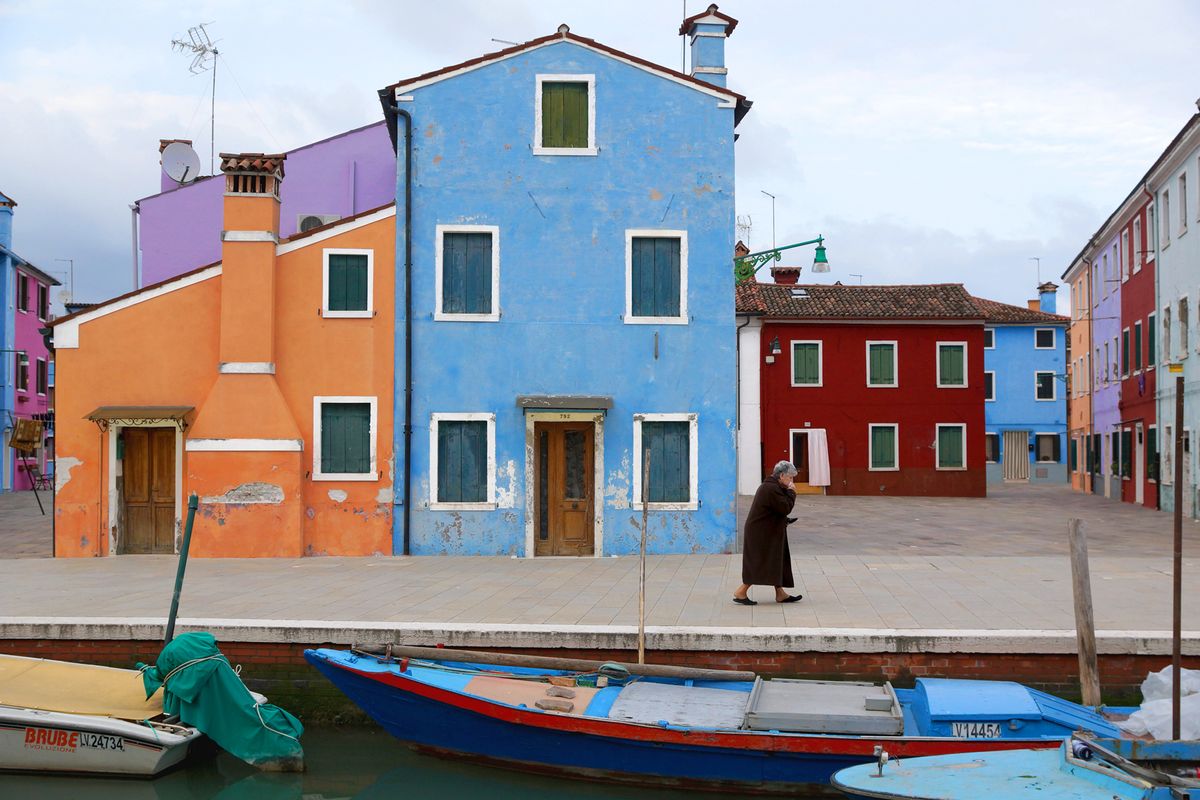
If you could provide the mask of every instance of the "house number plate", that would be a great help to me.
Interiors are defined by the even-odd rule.
[[[953,722],[952,727],[952,735],[957,738],[1001,738],[1001,723],[963,722]]]

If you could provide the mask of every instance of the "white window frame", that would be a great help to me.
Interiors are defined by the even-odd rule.
[[[1157,424],[1149,424],[1146,429],[1148,437],[1152,431],[1156,445],[1155,458],[1159,462],[1157,472],[1161,478],[1162,471],[1161,454],[1161,442],[1159,442],[1157,434],[1158,433]],[[1148,477],[1148,468],[1146,471],[1147,475],[1146,479],[1148,483],[1158,484],[1161,480]],[[1146,454],[1146,449],[1143,445],[1143,458]]]
[[[378,398],[374,396],[313,396],[313,431],[312,446],[313,458],[311,471],[312,481],[339,481],[370,482],[379,481],[377,457],[378,423]],[[369,473],[326,473],[321,471],[321,449],[322,433],[321,406],[326,403],[369,403],[370,411],[369,436],[370,444]]]
[[[430,439],[429,462],[430,474],[429,478],[430,492],[428,506],[430,510],[463,511],[488,511],[497,509],[496,491],[495,414],[490,412],[431,412],[429,429]],[[438,428],[442,421],[486,421],[487,455],[485,470],[487,483],[485,501],[481,502],[438,502]]]
[[[1057,391],[1056,374],[1054,370],[1034,370],[1034,378],[1035,402],[1057,402]],[[1044,398],[1038,397],[1038,376],[1048,374],[1052,377],[1050,382],[1053,396],[1049,398]]]
[[[935,440],[934,444],[935,454],[935,471],[967,471],[967,425],[964,423],[935,423]],[[957,427],[962,429],[962,467],[942,467],[940,464],[940,430],[944,427]]]
[[[42,284],[40,281],[35,281],[36,287],[34,293],[37,306],[36,312],[37,316],[40,321],[46,321],[49,319],[51,302],[49,285]],[[45,312],[43,315],[43,306],[41,300],[43,293],[45,296]]]
[[[501,316],[500,307],[500,227],[495,225],[459,224],[437,224],[435,228],[435,298],[434,321],[482,322],[498,322]],[[443,276],[444,236],[448,233],[486,233],[491,235],[492,241],[491,298],[491,313],[451,313],[443,312]]]
[[[937,387],[938,388],[965,389],[969,387],[968,350],[968,344],[964,341],[936,341],[935,355],[936,363],[935,362]],[[961,346],[963,354],[963,383],[958,385],[943,384],[940,367],[940,353],[943,346]]]
[[[1001,448],[1003,441],[1002,437],[999,432],[989,431],[985,431],[985,463],[990,464],[996,464],[1000,463],[1001,452]],[[987,459],[987,452],[986,441],[988,436],[996,436],[998,445],[996,451],[998,460],[994,461]]]
[[[1126,282],[1130,276],[1131,264],[1132,263],[1131,252],[1129,248],[1129,243],[1130,239],[1128,229],[1121,232],[1121,283]]]
[[[48,360],[43,358],[35,358],[34,387],[36,394],[43,397],[47,395],[49,386],[49,377]],[[46,391],[38,391],[39,375],[40,372],[39,365],[45,369],[46,379]]]
[[[688,324],[688,234],[687,230],[667,229],[626,229],[625,266],[625,290],[626,300],[623,320],[624,324],[663,324],[684,325]],[[634,316],[632,310],[632,243],[634,238],[677,238],[680,243],[680,312],[678,316]]]
[[[1190,325],[1191,306],[1188,294],[1180,295],[1177,303],[1176,328],[1179,339],[1179,358],[1183,359],[1188,356],[1190,336],[1191,336]]]
[[[374,253],[372,249],[328,248],[322,250],[322,308],[321,313],[324,318],[370,318],[374,316]],[[329,268],[331,255],[365,255],[367,259],[367,308],[363,310],[339,310],[335,311],[329,309]]]
[[[1133,345],[1132,330],[1130,327],[1124,327],[1121,332],[1120,346],[1118,348],[1118,363],[1120,368],[1119,373],[1122,379],[1134,374],[1133,367],[1132,349]]]
[[[1034,329],[1034,349],[1041,350],[1055,350],[1057,347],[1057,329],[1052,327],[1040,327]],[[1050,331],[1052,338],[1052,344],[1048,347],[1042,347],[1037,344],[1038,338],[1037,340],[1038,334],[1043,331]]]
[[[899,471],[899,448],[898,423],[869,423],[868,428],[868,471],[876,472]],[[890,467],[877,467],[873,466],[873,432],[875,428],[891,428],[893,432],[893,446],[894,464]]]
[[[985,327],[984,330],[985,339],[984,350],[995,350],[995,328]],[[990,346],[986,343],[989,337],[991,341]]]
[[[1063,443],[1062,434],[1058,432],[1042,431],[1034,431],[1033,434],[1034,453],[1032,463],[1036,464],[1040,463],[1045,464],[1063,463],[1062,458],[1062,441]],[[1038,457],[1038,438],[1044,436],[1052,436],[1057,438],[1060,443],[1060,461],[1041,461]]]
[[[1172,312],[1170,303],[1162,308],[1162,327],[1158,349],[1161,356],[1161,363],[1166,364],[1170,363],[1171,357],[1171,322]]]
[[[16,294],[15,303],[15,308],[18,313],[30,313],[31,311],[28,295],[29,295],[29,285],[32,281],[31,277],[18,269],[14,271],[16,276],[15,290]]]
[[[632,507],[640,510],[643,506],[641,493],[642,489],[642,422],[679,422],[684,421],[689,423],[689,501],[684,503],[674,502],[652,502],[644,504],[650,510],[673,511],[694,511],[699,509],[698,490],[698,414],[689,412],[683,413],[636,413],[633,418],[633,451],[635,455],[633,467],[633,500]]]
[[[996,402],[996,384],[995,379],[996,371],[992,370],[985,370],[984,374],[985,378],[983,386],[985,393],[985,402]],[[988,384],[986,378],[987,375],[992,375],[992,396],[988,397],[986,394]]]
[[[1132,274],[1140,272],[1144,259],[1144,250],[1149,249],[1141,243],[1142,238],[1142,225],[1140,216],[1134,218],[1132,227],[1133,233],[1133,243]]]
[[[596,108],[595,74],[536,74],[536,81],[534,111],[535,115],[534,126],[534,139],[532,145],[533,155],[558,156],[598,156],[595,134]],[[543,146],[542,110],[543,94],[542,85],[546,82],[586,83],[588,93],[588,143],[587,147],[556,148]]]
[[[867,340],[865,347],[866,371],[866,387],[871,388],[897,388],[899,379],[898,366],[898,340]],[[891,345],[893,356],[893,380],[890,384],[872,383],[870,371],[871,367],[870,353],[872,345]],[[792,375],[794,380],[794,368]]]
[[[789,367],[790,373],[789,377],[790,385],[795,388],[818,388],[823,386],[823,340],[789,340]],[[818,379],[816,383],[797,383],[796,378],[794,364],[795,358],[795,345],[799,344],[816,344],[818,348]]]
[[[1169,189],[1164,189],[1160,196],[1159,206],[1162,212],[1159,216],[1160,229],[1160,240],[1162,249],[1169,247],[1171,239],[1170,222],[1170,200]]]

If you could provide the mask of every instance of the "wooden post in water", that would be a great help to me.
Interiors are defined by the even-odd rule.
[[[1098,707],[1102,704],[1098,671],[1097,654],[1086,535],[1082,529],[1081,519],[1071,518],[1068,524],[1078,655],[1082,701],[1085,706]]]
[[[193,492],[188,499],[188,512],[177,565],[177,572],[169,614],[164,639],[164,646],[172,641],[177,617],[182,587],[186,569],[195,515],[198,507],[198,496]]]
[[[639,614],[638,641],[638,664],[645,664],[645,612],[646,578],[646,561],[648,514],[648,493],[650,458],[650,452],[648,447],[644,453],[643,463],[641,495],[642,505],[642,520],[640,546]]]
[[[1173,669],[1172,692],[1172,739],[1178,741],[1180,736],[1181,630],[1182,532],[1184,456],[1183,446],[1184,392],[1184,378],[1180,373],[1175,380],[1175,414],[1174,481],[1175,485],[1174,498],[1173,618],[1172,663]],[[1174,372],[1177,365],[1171,365]]]

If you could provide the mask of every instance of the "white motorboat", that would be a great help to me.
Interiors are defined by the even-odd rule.
[[[196,728],[174,722],[163,713],[161,690],[147,700],[139,671],[32,658],[0,655],[0,771],[76,773],[153,777],[184,760],[193,744],[204,737]]]

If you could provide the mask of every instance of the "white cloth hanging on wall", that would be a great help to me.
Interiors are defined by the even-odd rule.
[[[822,429],[811,429],[807,431],[809,470],[809,486],[830,486],[830,472],[826,431]]]

